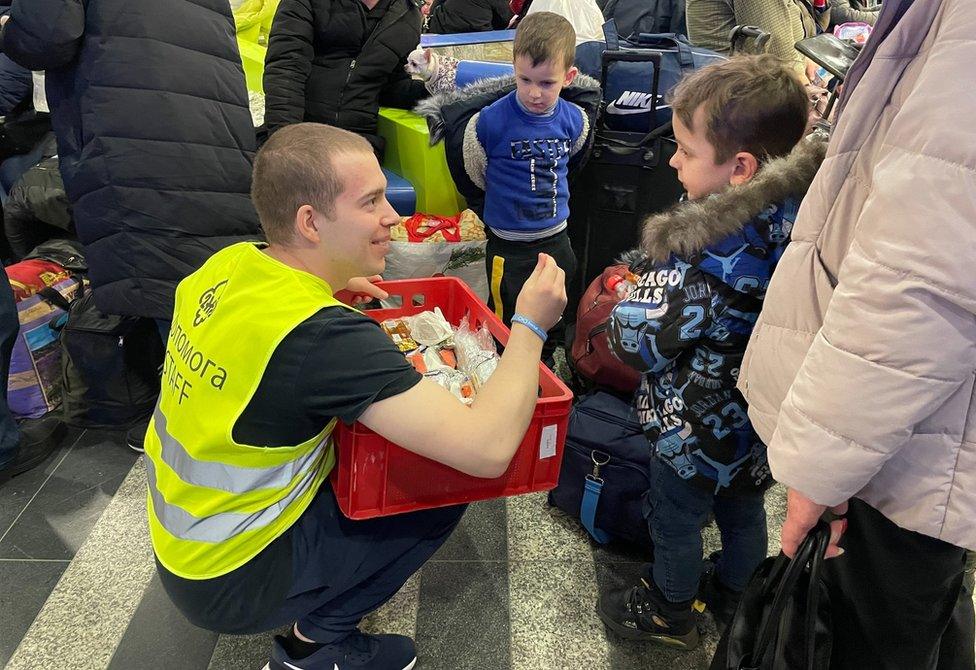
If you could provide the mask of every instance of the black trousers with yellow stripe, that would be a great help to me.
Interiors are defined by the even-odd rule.
[[[524,284],[536,266],[539,252],[551,255],[566,274],[567,291],[577,268],[576,258],[565,230],[549,237],[532,241],[511,241],[500,238],[489,230],[486,252],[486,264],[489,283],[489,305],[507,326],[511,326],[511,318],[515,311],[516,299]],[[543,361],[548,363],[554,349],[564,344],[566,324],[564,317],[550,331],[542,352]]]

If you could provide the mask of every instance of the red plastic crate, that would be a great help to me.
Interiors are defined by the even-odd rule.
[[[338,459],[330,478],[340,509],[350,519],[363,519],[551,489],[557,484],[561,464],[572,397],[572,392],[547,368],[540,363],[540,396],[527,432],[508,469],[501,477],[490,479],[473,477],[399,447],[359,423],[350,427],[339,422],[334,432]],[[394,309],[368,310],[367,314],[378,321],[412,315],[439,307],[448,321],[456,326],[466,313],[473,327],[484,323],[495,338],[504,345],[508,342],[509,330],[463,282],[453,277],[383,282],[382,288],[402,300],[402,306]],[[553,425],[556,431],[555,446],[542,442],[544,429]]]

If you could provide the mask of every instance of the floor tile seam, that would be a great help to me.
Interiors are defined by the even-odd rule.
[[[61,465],[87,431],[87,429],[82,431],[72,444],[68,448],[56,466],[55,466],[35,492],[0,537],[0,543],[1,543],[26,510],[39,494],[40,492],[57,471]]]
[[[138,460],[49,595],[8,663],[7,670],[32,670],[36,667],[56,667],[60,670],[95,670],[106,667],[119,644],[155,572],[148,543],[148,528],[145,521],[145,472]],[[119,542],[117,530],[119,524],[131,529],[137,526],[143,530],[126,534],[127,541]],[[114,587],[93,585],[92,576],[110,580]],[[64,650],[77,649],[88,645],[98,653],[72,653]]]
[[[73,493],[67,497],[52,503],[54,505],[59,505],[87,492],[98,488],[107,483],[117,479],[123,480],[128,475],[129,471],[118,473],[104,479],[95,484]]]

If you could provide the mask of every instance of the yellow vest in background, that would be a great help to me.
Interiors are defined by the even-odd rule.
[[[342,306],[324,280],[280,263],[251,243],[239,243],[219,251],[176,288],[174,319],[167,343],[161,393],[145,442],[149,488],[148,515],[152,544],[159,562],[174,574],[190,579],[207,579],[226,574],[254,557],[301,517],[336,462],[331,437],[335,418],[316,436],[300,445],[271,448],[235,443],[231,430],[255,393],[275,348],[293,329],[326,306]]]

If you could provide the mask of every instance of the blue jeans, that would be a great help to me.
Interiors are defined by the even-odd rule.
[[[650,470],[650,486],[644,510],[654,544],[654,563],[644,567],[645,577],[651,579],[670,602],[678,603],[692,600],[697,595],[703,564],[702,529],[713,511],[721,535],[723,552],[717,567],[718,580],[728,588],[738,591],[743,590],[761,561],[766,557],[768,542],[763,492],[716,496],[711,492],[680,478],[673,468],[657,458],[652,458]]]
[[[0,392],[0,470],[13,461],[16,456],[20,437],[19,430],[7,404],[7,387],[12,350],[16,341],[19,330],[19,321],[14,297],[6,271],[0,268],[0,381],[2,385]]]

